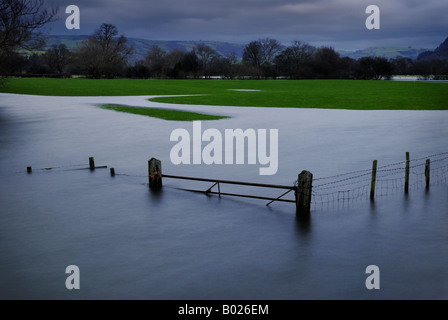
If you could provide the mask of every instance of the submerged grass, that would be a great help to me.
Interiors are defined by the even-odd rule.
[[[177,121],[184,121],[207,120],[216,120],[223,119],[229,117],[223,116],[211,115],[184,111],[164,109],[149,108],[133,107],[121,105],[112,105],[101,105],[100,107],[104,109],[111,110],[152,117],[166,120]]]
[[[366,110],[448,110],[448,83],[439,82],[393,81],[335,80],[151,80],[117,79],[110,80],[76,79],[18,78],[8,78],[4,87],[0,88],[0,92],[40,95],[63,96],[126,96],[145,95],[149,96],[174,95],[199,95],[197,96],[167,97],[154,97],[151,101],[169,103],[226,106],[276,107],[301,108],[320,108]],[[231,89],[248,89],[260,91],[235,91]]]

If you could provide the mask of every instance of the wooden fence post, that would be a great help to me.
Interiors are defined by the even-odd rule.
[[[89,166],[90,170],[94,170],[95,168],[95,164],[94,157],[90,157],[89,160]]]
[[[430,179],[430,159],[428,159],[426,160],[425,171],[426,185],[426,189],[429,189]]]
[[[162,165],[160,160],[153,158],[151,158],[148,162],[148,163],[149,185],[151,190],[157,190],[161,189],[162,185]]]
[[[310,210],[311,205],[312,185],[313,176],[310,172],[303,170],[298,176],[298,182],[296,191],[295,195],[296,199],[296,215],[300,217],[308,217]]]
[[[27,168],[27,173],[30,173],[28,174],[32,173],[32,168],[33,167],[29,166]]]
[[[110,168],[110,173],[113,178],[115,175],[115,169],[114,168]]]
[[[373,200],[374,200],[375,189],[376,183],[376,178],[377,164],[377,160],[374,160],[373,162],[372,169],[371,186],[370,195],[370,199]]]
[[[410,156],[409,152],[406,152],[406,161],[405,178],[405,194],[408,194],[409,190],[409,180],[410,162]]]

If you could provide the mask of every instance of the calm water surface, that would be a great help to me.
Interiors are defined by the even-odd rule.
[[[0,299],[448,299],[448,293],[448,187],[443,183],[432,185],[428,193],[422,188],[413,189],[407,197],[398,193],[378,198],[376,202],[333,203],[313,210],[310,220],[305,222],[296,220],[293,203],[277,203],[266,208],[265,201],[204,195],[178,190],[182,187],[205,189],[211,185],[165,179],[163,193],[149,193],[147,182],[147,160],[152,157],[162,159],[164,173],[291,185],[302,169],[310,170],[317,177],[370,168],[373,158],[384,164],[403,161],[406,150],[415,158],[448,151],[448,112],[310,110],[304,109],[258,109],[246,108],[183,106],[153,104],[141,97],[64,98],[1,94],[0,103]],[[134,106],[152,106],[184,109],[232,116],[227,120],[203,122],[203,128],[230,129],[279,128],[279,170],[275,176],[258,176],[259,165],[171,165],[169,154],[174,143],[169,141],[171,131],[177,128],[191,129],[191,123],[168,121],[104,110],[94,106],[101,103],[119,103]],[[69,291],[65,287],[67,265],[78,265],[81,275],[81,289]],[[377,265],[381,272],[381,290],[366,290],[367,265]],[[96,164],[115,168],[117,175],[111,178],[108,169],[71,170],[87,166],[90,156],[95,156]],[[279,196],[278,191],[266,190],[270,196]],[[33,166],[33,174],[26,174],[26,166]],[[232,192],[237,188],[227,187],[223,191]]]

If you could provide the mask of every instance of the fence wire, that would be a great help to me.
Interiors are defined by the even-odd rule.
[[[325,206],[344,205],[359,201],[370,200],[372,169],[366,169],[336,175],[327,177],[320,177],[313,180],[311,205],[315,208],[321,208]],[[416,159],[409,159],[409,191],[417,190],[426,187],[426,160],[430,158],[430,175],[429,173],[430,184],[446,184],[448,173],[448,152],[445,152]],[[375,197],[381,197],[404,192],[405,184],[405,173],[407,161],[403,161],[377,167],[376,174],[375,193]]]
[[[372,168],[334,175],[327,177],[319,177],[313,179],[311,203],[311,208],[331,208],[337,206],[345,206],[355,202],[370,200],[372,172]],[[448,152],[445,152],[424,157],[409,160],[409,191],[414,191],[426,187],[426,160],[430,159],[430,172],[429,177],[430,185],[447,185],[448,175]],[[404,193],[405,185],[405,175],[407,160],[376,167],[375,198],[400,193]],[[33,172],[70,171],[84,169],[90,169],[84,164],[71,164],[73,165],[58,166],[33,169]],[[144,185],[148,184],[147,179],[149,175],[139,174],[134,174],[118,171],[115,176],[134,178],[145,178]],[[297,179],[294,184],[297,188]],[[107,168],[107,166],[102,166],[101,168]]]

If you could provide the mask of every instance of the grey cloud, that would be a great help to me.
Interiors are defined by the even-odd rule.
[[[243,43],[261,37],[273,37],[286,43],[296,40],[303,40],[312,43],[330,43],[335,46],[356,47],[360,44],[383,45],[381,41],[398,45],[429,46],[434,47],[448,36],[448,20],[446,16],[448,5],[447,0],[428,0],[423,2],[414,0],[376,0],[375,4],[379,6],[381,11],[381,30],[366,30],[364,25],[366,17],[365,8],[373,2],[369,0],[224,0],[219,1],[203,0],[107,0],[92,1],[84,0],[74,0],[69,3],[64,1],[55,4],[63,8],[70,4],[77,4],[81,11],[81,28],[77,34],[89,34],[103,22],[115,24],[121,32],[131,37],[140,37],[150,39],[183,40],[218,40]],[[54,26],[54,33],[68,33],[63,27],[63,20]]]

